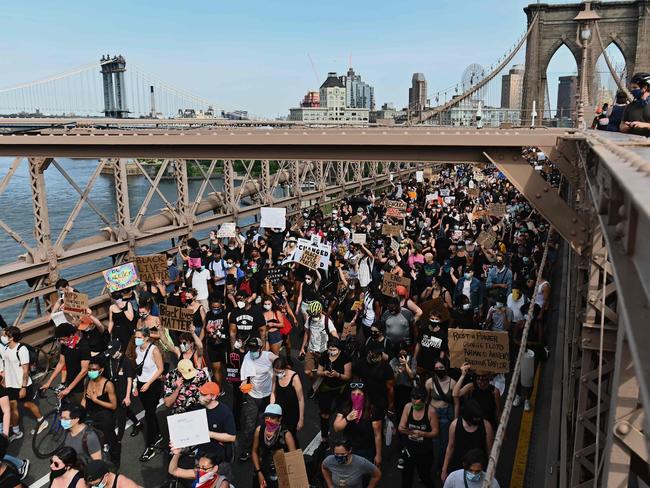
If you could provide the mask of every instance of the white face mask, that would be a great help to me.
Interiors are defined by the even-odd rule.
[[[242,301],[238,301],[237,304],[238,308],[243,309],[245,307],[246,303],[247,302]]]
[[[264,304],[263,306],[265,310],[269,311],[272,310],[272,304]]]
[[[5,345],[9,343],[9,338],[6,336],[4,335],[0,337],[0,342],[1,340],[2,344],[6,344]]]

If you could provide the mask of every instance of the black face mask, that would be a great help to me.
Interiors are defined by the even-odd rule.
[[[67,467],[66,467],[59,469],[50,471],[50,480],[52,480],[61,476],[67,471]]]
[[[439,378],[442,378],[446,377],[447,373],[446,370],[436,370],[434,371],[435,375]]]

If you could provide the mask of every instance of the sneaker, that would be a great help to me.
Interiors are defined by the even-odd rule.
[[[27,477],[29,469],[30,464],[30,460],[28,459],[23,459],[23,464],[20,470],[19,471],[20,480],[22,480]]]
[[[132,425],[132,432],[129,434],[131,438],[132,437],[136,437],[142,429],[142,427],[143,427],[141,422],[139,422]]]
[[[49,426],[49,422],[47,420],[43,420],[38,427],[38,429],[35,433],[40,434]],[[33,431],[32,430],[32,435],[34,435]]]
[[[251,454],[248,452],[242,452],[242,453],[239,458],[240,463],[241,462],[245,462],[247,461],[251,458]]]
[[[531,410],[531,405],[529,400],[525,400],[524,405],[524,411],[528,412],[529,411]]]
[[[152,447],[147,447],[142,454],[139,459],[142,462],[146,462],[153,458],[155,456],[156,452],[154,448]]]
[[[402,470],[404,469],[405,465],[405,461],[401,456],[398,460],[397,465],[397,469]]]
[[[520,395],[516,395],[513,401],[513,407],[519,407],[521,404],[521,399]]]
[[[164,439],[161,434],[160,436],[160,433],[154,442],[153,447],[158,447],[163,443]]]
[[[17,431],[19,432],[12,431],[12,432],[8,439],[10,443],[11,442],[23,438],[24,434],[22,431]]]

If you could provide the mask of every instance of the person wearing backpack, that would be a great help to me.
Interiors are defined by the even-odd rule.
[[[0,348],[0,371],[10,400],[12,432],[9,437],[10,441],[22,438],[23,434],[19,426],[20,416],[18,406],[20,402],[39,422],[43,417],[39,408],[33,401],[34,395],[34,387],[30,375],[30,365],[33,361],[32,347],[19,342],[21,338],[21,332],[18,327],[12,326],[5,330],[0,339],[5,348]],[[39,433],[49,426],[46,420],[39,426]]]
[[[102,441],[99,432],[85,424],[86,412],[85,408],[78,404],[69,403],[61,412],[61,426],[66,432],[63,445],[74,449],[80,460],[84,465],[93,460],[102,460]]]

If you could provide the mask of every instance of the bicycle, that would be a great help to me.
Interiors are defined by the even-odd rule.
[[[54,409],[45,414],[41,420],[37,422],[35,429],[35,433],[32,438],[32,448],[35,455],[41,459],[46,459],[55,453],[64,443],[66,432],[61,425],[60,418],[63,404],[62,400],[58,398],[58,394],[61,390],[62,385],[57,388],[47,388],[47,390],[37,390],[40,397],[45,398],[50,405],[55,405]],[[41,431],[41,426],[44,422],[48,422],[48,426]],[[53,393],[48,395],[48,391]]]
[[[36,363],[31,367],[32,376],[37,378],[40,376],[44,376],[54,368],[59,360],[60,354],[60,344],[57,340],[51,339],[40,346],[35,347],[37,358]]]

